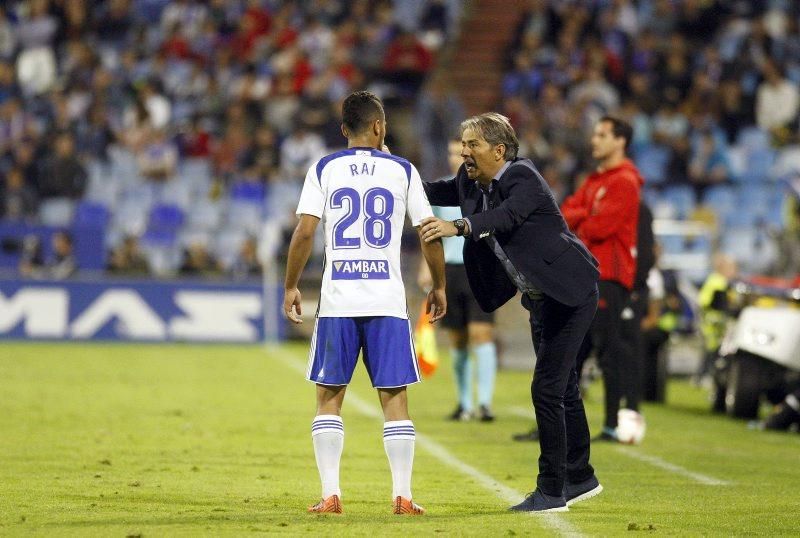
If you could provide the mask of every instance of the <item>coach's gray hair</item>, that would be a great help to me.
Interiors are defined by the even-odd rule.
[[[519,143],[513,127],[507,117],[495,112],[490,112],[468,118],[460,124],[460,133],[463,134],[466,129],[470,129],[480,136],[488,143],[493,146],[501,144],[505,145],[505,152],[504,157],[506,161],[516,159],[519,147]]]

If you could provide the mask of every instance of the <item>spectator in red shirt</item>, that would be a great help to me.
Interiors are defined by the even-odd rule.
[[[597,170],[590,175],[574,194],[566,199],[561,209],[567,223],[599,261],[600,277],[599,287],[600,299],[590,333],[591,345],[586,341],[578,358],[579,369],[592,346],[596,349],[602,371],[606,391],[604,428],[597,440],[616,441],[617,415],[623,395],[629,408],[638,406],[638,395],[624,394],[628,390],[637,390],[638,384],[626,381],[624,373],[636,359],[634,347],[620,336],[623,310],[629,301],[636,271],[637,254],[636,249],[640,194],[643,179],[631,160],[626,157],[626,150],[632,138],[632,126],[619,119],[607,116],[600,119],[595,126],[591,140],[592,156],[598,163]]]
[[[433,62],[433,57],[431,53],[417,38],[414,33],[403,31],[391,43],[384,58],[384,69],[388,78],[396,83],[400,88],[413,95],[420,87],[426,73],[431,69]]]

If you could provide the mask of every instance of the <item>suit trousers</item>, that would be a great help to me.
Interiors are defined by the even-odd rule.
[[[575,483],[588,479],[595,473],[590,463],[590,438],[588,424],[580,393],[578,376],[576,372],[576,360],[579,349],[590,327],[597,307],[598,295],[595,290],[582,304],[575,307],[567,306],[545,295],[535,300],[523,295],[522,304],[530,313],[530,322],[536,361],[531,391],[540,440],[539,474],[537,480],[537,486],[544,494],[561,496],[565,480]]]

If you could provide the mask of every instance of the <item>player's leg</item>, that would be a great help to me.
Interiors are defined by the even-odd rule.
[[[322,491],[322,500],[308,511],[341,513],[341,492],[339,482],[339,476],[340,462],[343,449],[344,433],[343,423],[340,415],[342,404],[346,390],[346,386],[328,386],[317,384],[317,414],[312,423],[312,439],[316,461],[321,481]]]
[[[418,382],[420,377],[411,338],[411,326],[407,319],[388,317],[364,318],[362,335],[364,362],[373,384],[378,392],[385,419],[383,433],[384,445],[391,469],[393,486],[392,490],[393,510],[395,514],[423,514],[424,510],[412,502],[411,485],[415,439],[415,429],[408,413],[407,395],[406,386]]]
[[[389,461],[392,476],[393,488],[392,494],[394,514],[412,514],[421,515],[425,510],[412,502],[411,484],[415,443],[415,429],[408,413],[407,396],[406,386],[396,388],[380,388],[378,391],[385,418],[383,434],[385,450]]]
[[[307,378],[316,383],[317,412],[312,424],[312,440],[322,487],[322,500],[316,505],[309,507],[309,512],[318,513],[342,513],[339,479],[340,458],[343,450],[344,430],[341,416],[341,409],[347,385],[352,377],[359,351],[358,335],[353,318],[318,318],[316,323],[311,345]]]
[[[472,365],[469,359],[468,338],[467,331],[468,311],[466,302],[471,296],[466,283],[466,277],[463,265],[453,264],[446,264],[446,273],[448,285],[445,290],[448,308],[447,314],[442,321],[442,326],[448,331],[458,402],[456,408],[448,417],[452,420],[469,420],[472,416],[473,409],[472,388]]]
[[[480,417],[481,421],[492,421],[495,417],[491,410],[493,398],[497,366],[497,353],[494,338],[494,327],[491,322],[483,321],[471,321],[468,325],[469,340],[471,349],[476,358],[477,374],[477,388]]]
[[[462,329],[450,329],[448,333],[450,341],[450,347],[457,392],[457,404],[456,408],[448,417],[453,420],[469,420],[473,409],[472,392],[472,366],[469,360],[467,345],[467,333]]]

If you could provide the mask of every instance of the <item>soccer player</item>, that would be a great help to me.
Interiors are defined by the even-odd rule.
[[[424,509],[412,501],[411,486],[415,430],[408,413],[406,386],[420,381],[400,268],[400,245],[405,213],[417,230],[422,220],[433,215],[416,168],[406,160],[382,151],[387,127],[382,102],[370,92],[358,91],[344,99],[342,132],[348,141],[348,149],[325,156],[309,168],[296,212],[300,219],[290,243],[285,281],[284,312],[293,323],[301,323],[301,294],[296,286],[311,252],[315,230],[322,220],[325,240],[325,264],[319,305],[310,349],[307,379],[317,384],[317,413],[312,423],[312,440],[322,484],[322,500],[307,510],[313,513],[342,513],[339,466],[343,448],[344,428],[340,413],[347,386],[352,377],[360,350],[372,384],[378,391],[385,419],[383,437],[393,480],[393,513],[423,515]],[[444,259],[441,241],[426,243],[420,239],[422,251],[432,273],[433,287],[428,296],[428,306],[432,311],[432,322],[440,320],[446,313]]]

